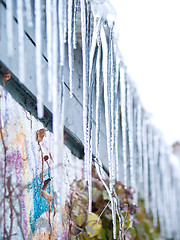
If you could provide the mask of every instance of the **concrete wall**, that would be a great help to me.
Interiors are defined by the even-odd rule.
[[[0,199],[0,239],[5,239],[6,232],[11,235],[11,239],[49,239],[50,234],[51,232],[51,239],[56,239],[57,223],[57,214],[54,216],[56,205],[56,193],[53,188],[53,134],[47,130],[41,142],[38,143],[36,136],[37,131],[44,128],[41,122],[37,120],[31,115],[11,97],[11,95],[1,87],[0,89],[1,115],[1,122],[3,126],[0,130],[0,186],[1,190]],[[62,185],[63,205],[67,195],[70,185],[75,178],[81,178],[82,176],[83,161],[76,158],[66,146],[64,146],[64,173]],[[46,179],[52,178],[45,191],[45,193],[41,193]],[[52,196],[54,199],[54,204],[48,201]],[[48,160],[44,161],[44,156],[48,156]]]

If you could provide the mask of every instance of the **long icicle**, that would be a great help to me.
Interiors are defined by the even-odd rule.
[[[133,117],[132,113],[133,113],[132,97],[132,93],[130,88],[130,84],[128,82],[127,87],[127,111],[128,129],[128,133],[129,151],[130,169],[130,185],[135,191],[135,187],[134,170],[134,155],[133,136]]]
[[[96,135],[95,139],[96,145],[96,160],[98,164],[102,167],[102,162],[100,160],[100,128],[101,110],[101,106],[102,88],[102,80],[103,82],[102,75],[102,54],[101,47],[99,47],[98,50],[97,62],[96,69]]]
[[[139,183],[142,183],[143,179],[143,167],[142,150],[142,109],[140,103],[138,103],[137,110],[137,142],[138,156],[139,164],[138,169],[139,167],[138,171]]]
[[[110,182],[110,190],[112,193],[113,189],[112,170],[112,140],[111,129],[112,131],[110,120],[111,122],[111,108],[110,93],[111,89],[109,83],[110,85],[111,69],[111,56],[110,47],[111,47],[110,43],[111,39],[107,39],[110,41],[108,42],[107,43],[105,31],[102,27],[101,30],[101,34],[103,53],[103,69],[104,87],[104,91],[105,111],[105,117],[106,127],[107,141],[108,161],[109,168]],[[113,225],[113,238],[116,239],[116,217],[115,204],[113,199],[112,197],[111,206],[112,215]],[[109,37],[111,38],[111,34]]]
[[[62,109],[61,108],[62,102],[60,102],[62,98],[61,93],[62,95],[63,88],[62,90],[63,86],[62,87],[63,82],[61,77],[63,76],[62,67],[60,69],[60,62],[58,54],[58,49],[59,51],[58,45],[59,41],[58,40],[58,29],[60,32],[58,21],[58,15],[57,0],[53,0],[52,3],[53,16],[52,21],[53,30],[52,47],[52,61],[53,68],[52,85],[51,90],[52,88],[52,93],[53,115],[53,123],[54,145],[54,179],[55,177],[54,186],[55,190],[57,194],[57,198],[58,224],[58,228],[57,239],[61,239],[62,237],[62,221],[61,204],[61,200],[62,194],[61,193],[62,187],[61,189],[62,172],[63,174],[62,167],[62,159],[63,153],[62,149],[63,145],[63,140],[62,131],[63,133],[62,127],[63,121],[61,113]],[[60,82],[59,84],[59,80],[60,78]]]
[[[31,2],[30,0],[25,0],[26,12],[27,23],[28,27],[32,27],[33,26],[32,17]]]
[[[89,212],[91,212],[92,208],[92,107],[93,93],[95,81],[95,76],[96,64],[97,60],[98,48],[96,43],[97,35],[97,31],[98,27],[95,26],[94,29],[92,39],[91,47],[90,51],[89,74],[90,85],[89,86],[89,97],[88,110],[89,108],[88,115],[88,127],[87,136],[88,142],[87,151],[87,155],[86,155],[89,169],[88,170],[88,181],[89,199]],[[100,24],[100,21],[98,21],[97,25]]]
[[[48,100],[51,101],[52,101],[52,94],[51,90],[52,80],[52,7],[51,0],[46,0],[46,27],[47,45],[47,49],[48,67],[48,71],[47,69],[48,75]]]
[[[114,208],[116,208],[116,210],[119,220],[120,229],[122,228],[122,217],[120,207],[120,205],[118,201],[118,198],[115,191],[114,192],[116,198],[113,198],[112,193],[103,179],[103,171],[102,162],[99,157],[99,144],[100,124],[100,100],[101,98],[100,97],[102,93],[102,58],[101,47],[99,43],[98,41],[98,46],[100,46],[98,53],[96,69],[96,95],[97,93],[96,98],[96,155],[95,164],[96,170],[100,179],[108,193],[111,203],[114,203],[113,204],[113,209],[111,204],[111,208],[113,212],[113,217],[116,214]],[[121,237],[122,233],[120,230],[119,234],[119,237]],[[114,217],[113,218],[115,221]]]
[[[58,90],[59,108],[60,126],[60,144],[62,150],[64,143],[64,66],[65,49],[64,38],[64,16],[65,16],[64,12],[64,8],[66,0],[58,0],[58,45],[59,49],[58,62],[58,67],[59,65],[58,72],[59,85]],[[63,159],[60,161],[63,162]]]
[[[112,68],[113,64],[113,60],[112,41],[112,30],[113,26],[111,27],[106,26],[106,30],[108,34],[106,35],[107,41],[107,80],[106,93],[105,97],[107,98],[107,107],[105,103],[105,111],[108,112],[109,116],[108,114],[107,124],[109,125],[106,131],[109,131],[109,137],[107,137],[107,141],[109,141],[109,147],[108,152],[109,152],[108,156],[109,156],[108,160],[109,164],[110,180],[112,185],[116,184],[115,183],[115,178],[114,153],[114,140],[113,136],[114,128],[114,118],[113,114],[114,98],[113,94],[114,86],[114,81]],[[105,88],[105,83],[104,86]]]
[[[139,172],[138,167],[139,169],[138,151],[137,140],[137,98],[136,91],[134,91],[133,94],[133,122],[134,120],[133,127],[133,133],[134,149],[133,147],[134,151],[134,171],[135,183],[135,187],[134,202],[137,206],[138,204],[138,200],[139,184],[139,175],[138,177]]]
[[[64,22],[64,18],[66,15],[65,16],[66,8],[66,0],[59,0],[58,3],[58,20],[59,36],[59,45],[60,61],[60,66],[63,66],[64,64],[64,57],[65,53],[63,52],[65,52],[64,41],[65,29],[64,29],[66,24]],[[65,12],[64,10],[65,8]]]
[[[112,182],[111,159],[111,152],[110,147],[111,149],[111,144],[110,124],[110,115],[111,117],[110,111],[108,93],[108,89],[109,91],[108,84],[108,66],[107,68],[108,62],[108,44],[106,38],[106,36],[104,30],[101,29],[102,48],[103,50],[103,69],[104,87],[104,93],[105,111],[106,131],[107,137],[107,144],[108,160],[110,179],[110,185],[112,190]]]
[[[73,48],[76,49],[77,45],[76,32],[77,28],[76,23],[77,25],[77,18],[78,6],[79,0],[74,0],[74,7],[73,12],[74,10],[73,17]]]
[[[89,105],[89,110],[88,125],[89,131],[88,129],[89,137],[88,135],[89,147],[89,157],[88,162],[89,160],[88,180],[88,184],[89,198],[89,212],[93,211],[92,210],[92,120],[93,102],[93,95],[95,80],[95,76],[96,64],[97,58],[98,48],[96,45],[95,51],[93,54],[94,58],[93,62],[92,69],[90,69],[90,81],[91,79],[90,88]]]
[[[7,45],[8,55],[10,58],[13,54],[13,0],[7,0],[6,3],[7,8],[6,15],[6,23],[7,29],[6,27],[7,33]]]
[[[112,40],[111,41],[111,53],[112,51],[111,58],[111,97],[110,95],[111,101],[111,136],[112,134],[111,140],[112,161],[112,180],[114,185],[115,183],[116,173],[115,166],[116,168],[115,150],[115,99],[115,91],[116,73],[116,61],[114,49],[114,43],[112,33],[112,28],[111,31],[111,35],[110,35]]]
[[[90,49],[91,41],[91,11],[90,7],[91,7],[89,2],[87,2],[87,48],[87,53],[86,57],[87,61],[87,79],[88,93],[87,98],[88,96],[87,109],[87,119],[86,138],[87,142],[86,143],[86,153],[85,158],[88,165],[87,172],[87,179],[89,195],[89,213],[91,213],[92,207],[92,146],[91,131],[92,125],[91,127],[92,121],[91,117],[92,111],[92,100],[91,95],[93,90],[92,86],[93,88],[92,80],[94,80],[94,78],[92,78],[92,69],[94,62],[92,65],[91,63],[90,56],[95,54],[94,53],[92,47]]]
[[[122,67],[121,65],[120,69],[121,87],[121,107],[122,125],[122,133],[123,155],[124,174],[124,183],[126,189],[127,187],[127,137],[126,114],[126,89],[125,70],[124,66]]]
[[[85,0],[81,0],[81,27],[82,45],[82,53],[83,71],[83,122],[84,140],[84,152],[85,156],[84,161],[85,159],[84,168],[84,172],[86,181],[87,179],[87,175],[88,163],[86,158],[87,152],[87,133],[86,135],[87,129],[87,114],[88,96],[88,84],[89,86],[87,75],[88,75],[87,64],[87,5]]]
[[[149,125],[148,130],[148,152],[150,167],[150,176],[151,176],[150,180],[151,194],[151,206],[153,218],[153,222],[154,226],[157,226],[157,213],[155,201],[156,201],[156,198],[155,183],[154,171],[155,167],[154,160],[153,152],[154,154],[153,147],[153,130],[151,125]]]
[[[149,185],[148,180],[149,174],[148,167],[148,163],[147,146],[147,121],[145,117],[143,119],[143,154],[144,170],[144,195],[145,205],[145,209],[148,214],[149,211]]]
[[[24,26],[23,9],[23,0],[18,0],[17,3],[17,12],[18,28],[18,42],[19,58],[19,79],[22,84],[25,80],[25,70],[24,53]]]
[[[119,141],[120,121],[119,123],[120,115],[120,72],[119,74],[120,68],[120,64],[117,58],[116,63],[116,78],[115,91],[116,89],[115,96],[115,131],[114,129],[115,135],[115,158],[116,174],[116,178],[118,182],[120,180],[119,163]]]
[[[154,190],[155,197],[154,201],[155,201],[154,203],[156,211],[155,210],[153,221],[155,224],[156,225],[157,225],[157,221],[158,205],[158,189],[157,185],[158,181],[158,154],[159,156],[158,150],[159,146],[158,141],[159,143],[158,138],[158,137],[155,132],[154,130],[153,137],[153,146],[154,150],[153,152],[154,168],[154,183],[155,181]]]
[[[41,0],[36,0],[35,3],[35,30],[36,48],[36,74],[37,92],[37,103],[38,117],[41,118],[42,118],[44,114],[43,101],[43,91],[42,72],[42,57],[41,53],[42,49],[41,38]]]
[[[73,96],[73,73],[74,55],[73,39],[74,33],[73,35],[74,27],[73,29],[74,21],[74,10],[73,12],[74,6],[74,1],[76,0],[68,0],[68,51],[69,69],[69,82],[70,94],[70,98],[74,97]]]

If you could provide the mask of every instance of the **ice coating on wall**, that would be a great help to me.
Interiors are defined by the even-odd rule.
[[[178,228],[177,224],[179,217],[175,212],[175,206],[171,212],[171,200],[168,196],[168,192],[172,194],[173,206],[177,205],[176,192],[178,188],[171,169],[170,156],[169,152],[165,150],[167,146],[163,143],[162,137],[157,130],[147,123],[146,113],[139,99],[135,94],[135,89],[131,82],[125,65],[119,53],[119,47],[116,43],[116,12],[110,0],[94,0],[90,1],[82,0],[58,0],[47,1],[35,0],[35,10],[29,1],[17,0],[17,8],[19,47],[20,82],[24,81],[25,72],[23,66],[24,50],[24,30],[25,20],[30,27],[35,22],[36,60],[37,104],[39,118],[43,117],[43,97],[42,52],[41,40],[42,36],[42,28],[45,23],[47,44],[46,48],[48,64],[48,100],[52,102],[54,145],[54,166],[58,167],[54,172],[55,188],[58,196],[57,207],[59,214],[59,227],[61,223],[61,182],[58,169],[62,170],[64,160],[58,156],[63,149],[64,103],[64,82],[65,44],[67,44],[68,53],[69,83],[70,97],[73,98],[73,74],[75,61],[74,52],[77,42],[77,26],[81,25],[82,64],[83,76],[83,112],[84,152],[84,171],[89,191],[89,212],[91,212],[92,184],[91,170],[93,157],[95,157],[97,171],[110,197],[114,230],[114,239],[116,239],[116,228],[115,215],[119,215],[120,211],[113,187],[116,180],[123,179],[124,187],[132,186],[135,190],[139,189],[140,196],[144,198],[147,212],[151,210],[154,217],[154,224],[157,224],[158,215],[163,234],[168,229],[167,236],[178,235]],[[106,128],[108,169],[110,180],[109,186],[105,183],[101,169],[104,163],[99,153],[101,138],[101,111],[105,111],[105,124]],[[7,18],[11,20],[7,23],[8,43],[8,54],[12,57],[12,1],[7,0]],[[3,93],[1,93],[1,123],[4,124],[4,101]],[[96,122],[95,137],[95,149],[92,149],[93,118]],[[96,93],[96,99],[95,110],[93,110],[94,102],[93,94]],[[26,11],[26,19],[22,13],[25,5]],[[80,11],[80,24],[77,17]],[[42,21],[42,17],[45,12],[45,21]],[[119,144],[120,136],[123,141]],[[59,240],[62,232],[59,231]],[[97,156],[92,156],[94,151]],[[94,117],[92,112],[96,113]],[[123,172],[123,176],[119,175]]]

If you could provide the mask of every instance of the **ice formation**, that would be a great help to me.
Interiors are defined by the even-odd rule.
[[[42,54],[42,17],[45,12],[46,35],[47,43],[46,47],[48,63],[47,75],[48,81],[48,98],[52,103],[54,143],[54,168],[55,188],[58,200],[59,224],[61,220],[61,180],[59,171],[62,167],[63,159],[59,157],[63,147],[64,105],[64,72],[65,44],[67,44],[68,52],[69,81],[70,97],[73,98],[74,50],[77,46],[76,31],[77,31],[78,11],[80,11],[81,31],[83,83],[83,122],[84,144],[84,171],[89,191],[89,213],[92,209],[92,151],[96,154],[94,159],[97,172],[109,195],[111,203],[113,226],[113,236],[116,240],[116,213],[120,220],[120,230],[123,219],[121,215],[120,205],[114,189],[115,180],[122,179],[119,170],[123,168],[123,182],[126,188],[130,185],[144,197],[146,212],[152,211],[155,226],[159,217],[162,233],[171,237],[175,236],[179,240],[179,230],[177,224],[180,220],[180,215],[175,213],[178,202],[177,192],[180,192],[180,188],[173,177],[170,165],[170,155],[158,131],[150,124],[142,105],[134,90],[134,87],[128,76],[127,69],[121,57],[116,37],[116,12],[110,0],[58,0],[45,0],[45,11],[40,0],[35,1],[34,16],[33,11],[32,1],[17,0],[18,39],[19,55],[19,77],[21,82],[25,80],[24,61],[24,22],[23,11],[25,2],[27,26],[31,27],[35,22],[36,64],[37,100],[38,117],[43,118],[43,91]],[[100,153],[101,134],[100,133],[101,125],[102,101],[104,100],[105,121],[107,142],[107,153],[109,177],[110,181],[109,187],[104,180],[103,165]],[[7,0],[7,24],[8,56],[13,57],[13,0]],[[92,149],[93,94],[96,95],[95,104],[96,121],[95,138],[95,149]],[[3,112],[4,101],[1,94],[1,108]],[[119,230],[119,239],[122,239],[122,231]],[[62,239],[60,231],[57,239]]]

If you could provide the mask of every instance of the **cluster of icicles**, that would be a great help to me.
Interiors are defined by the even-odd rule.
[[[128,78],[125,65],[116,55],[115,50],[115,40],[113,31],[114,23],[93,15],[90,2],[85,0],[34,0],[34,9],[32,9],[31,0],[17,0],[18,39],[19,47],[19,79],[23,82],[25,73],[24,68],[24,6],[26,10],[26,18],[28,27],[32,27],[34,21],[36,46],[36,64],[37,100],[38,114],[39,118],[43,118],[43,92],[42,65],[41,61],[42,57],[42,24],[41,19],[44,12],[42,9],[42,3],[45,7],[47,46],[48,72],[48,99],[52,102],[53,110],[54,156],[54,181],[58,204],[59,216],[61,222],[61,179],[60,168],[56,166],[62,166],[61,154],[63,143],[63,95],[64,79],[63,72],[64,68],[65,44],[69,45],[68,46],[69,81],[70,95],[71,99],[73,95],[73,80],[74,50],[77,44],[76,34],[77,24],[77,15],[80,11],[81,17],[81,21],[83,84],[83,115],[84,137],[84,170],[89,192],[89,213],[92,209],[92,151],[95,151],[95,156],[94,160],[98,174],[108,192],[111,204],[113,227],[114,228],[113,235],[114,239],[122,239],[123,235],[123,218],[121,214],[120,205],[114,188],[115,180],[119,180],[120,174],[120,169],[123,169],[124,187],[130,186],[136,190],[134,204],[138,203],[138,191],[145,200],[145,207],[147,212],[151,212],[153,216],[154,224],[157,225],[158,217],[160,223],[162,236],[172,237],[173,235],[178,238],[178,215],[176,211],[177,203],[177,186],[172,174],[168,150],[159,133],[154,128],[149,121],[146,113],[143,109],[132,83]],[[101,110],[102,100],[104,100],[107,143],[108,162],[109,166],[109,186],[104,182],[103,163],[99,157],[100,139]],[[13,56],[13,0],[6,0],[7,14],[7,26],[8,52],[9,56]],[[96,133],[95,137],[96,141],[96,149],[92,150],[92,125],[93,91],[96,91]],[[116,236],[116,216],[120,219],[119,236]],[[61,239],[61,232],[59,231],[58,239]]]

